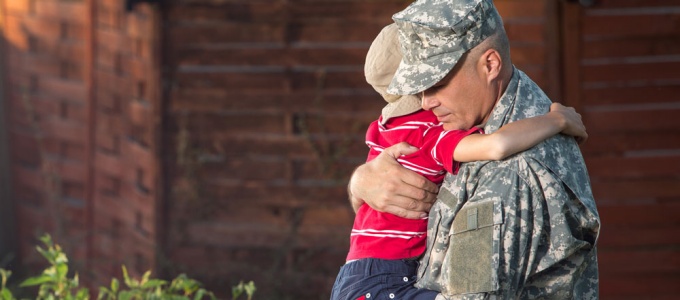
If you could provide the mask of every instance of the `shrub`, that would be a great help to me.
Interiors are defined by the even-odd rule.
[[[114,277],[108,287],[100,287],[97,300],[151,300],[156,299],[187,300],[216,299],[215,294],[202,288],[200,282],[181,274],[171,281],[150,278],[151,271],[145,272],[140,280],[129,277],[126,266],[122,266],[124,287],[120,285],[119,280]],[[19,287],[38,286],[38,292],[36,300],[89,300],[90,294],[87,288],[79,287],[79,281],[77,272],[73,277],[68,277],[68,258],[59,245],[54,243],[47,233],[40,238],[46,248],[36,247],[39,253],[48,260],[49,265],[40,275],[29,278],[20,283]],[[12,275],[10,271],[0,268],[0,300],[17,300],[6,286],[8,278]],[[237,299],[245,292],[247,299],[251,300],[256,289],[254,284],[251,280],[247,285],[242,282],[232,288],[232,299]]]

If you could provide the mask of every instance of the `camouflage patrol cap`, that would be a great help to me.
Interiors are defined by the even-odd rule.
[[[502,25],[500,17],[491,0],[421,0],[415,2],[402,11],[393,15],[393,19],[399,28],[399,36],[403,57],[397,72],[387,90],[391,94],[405,95],[410,94],[417,94],[427,89],[443,79],[456,64],[462,55],[479,44],[495,32]]]
[[[421,103],[420,98],[414,95],[407,95],[401,96],[387,93],[387,87],[390,83],[399,65],[402,58],[397,34],[398,30],[396,24],[392,23],[382,29],[369,48],[366,58],[364,69],[366,80],[388,103],[382,110],[382,124],[386,123],[391,118],[406,115],[417,111],[421,109]]]

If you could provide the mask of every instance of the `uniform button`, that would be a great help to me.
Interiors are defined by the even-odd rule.
[[[365,296],[366,298],[370,298],[371,296],[370,292],[369,294],[368,292]]]
[[[389,296],[390,299],[394,299],[395,297],[396,296],[392,293],[390,293]]]
[[[408,282],[408,277],[403,277],[403,281],[406,282]]]

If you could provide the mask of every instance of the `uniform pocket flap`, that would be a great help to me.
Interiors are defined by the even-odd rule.
[[[491,226],[504,223],[501,208],[501,201],[493,200],[485,200],[483,201],[466,203],[462,209],[457,213],[452,226],[452,234],[456,234]]]

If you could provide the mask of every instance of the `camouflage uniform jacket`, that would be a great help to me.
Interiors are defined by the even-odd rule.
[[[419,267],[417,287],[440,291],[448,299],[598,299],[598,270],[595,244],[599,233],[600,223],[585,164],[577,144],[572,137],[557,135],[528,150],[501,161],[481,161],[462,164],[457,176],[448,174],[439,192],[438,200],[432,208],[428,225],[427,249]],[[496,105],[484,129],[488,134],[495,131],[505,124],[548,112],[551,101],[525,73],[515,69],[507,89]]]

